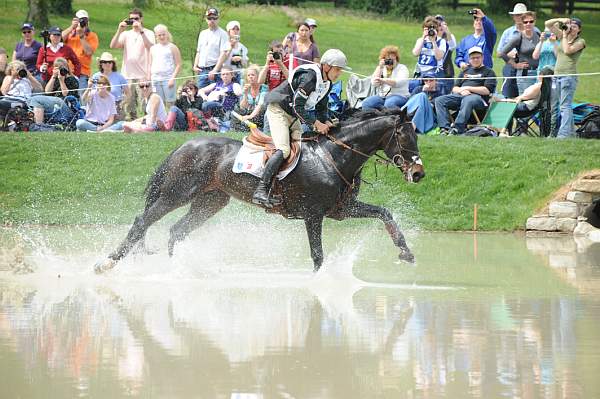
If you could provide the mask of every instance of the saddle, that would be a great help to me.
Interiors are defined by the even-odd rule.
[[[272,137],[263,133],[257,128],[251,128],[249,135],[244,138],[244,144],[250,144],[264,150],[263,160],[263,164],[267,162],[268,160],[276,150]],[[284,170],[293,165],[300,153],[300,142],[295,140],[290,140],[290,155],[284,162],[279,170]]]

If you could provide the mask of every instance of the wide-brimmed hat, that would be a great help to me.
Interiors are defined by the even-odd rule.
[[[509,14],[512,15],[520,15],[525,13],[528,12],[527,7],[524,3],[516,3],[514,6],[513,11],[509,11]]]
[[[103,52],[100,57],[97,57],[97,60],[100,61],[112,62],[116,62],[116,59],[111,53],[107,52]]]

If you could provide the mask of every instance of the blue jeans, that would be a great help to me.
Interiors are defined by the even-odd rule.
[[[412,121],[415,126],[417,131],[421,133],[425,133],[432,129],[435,126],[434,113],[433,107],[429,101],[427,94],[423,92],[411,96],[404,107],[409,115],[412,115]]]
[[[208,77],[208,73],[214,68],[214,66],[210,66],[212,67],[201,68],[198,77],[198,82],[197,84],[199,89],[203,88],[213,83],[216,83],[222,80],[220,74],[215,75],[215,79],[211,81]]]
[[[367,97],[362,104],[362,109],[364,110],[388,108],[396,107],[401,108],[407,102],[407,98],[403,96],[397,95],[390,95],[386,97],[376,96]]]
[[[459,134],[463,134],[474,109],[483,109],[487,106],[481,96],[476,94],[471,94],[466,96],[462,96],[459,94],[449,94],[435,98],[435,107],[438,125],[441,128],[448,129],[450,126],[448,109],[459,110],[458,114],[456,117],[454,125]]]
[[[516,79],[505,79],[504,83],[502,87],[502,93],[505,98],[513,98],[518,96],[518,88]],[[512,77],[516,76],[516,70],[509,64],[505,64],[502,70],[502,75],[505,77]]]
[[[77,119],[76,124],[77,130],[82,131],[86,131],[90,130],[93,131],[97,131],[97,130],[99,126],[85,119]]]
[[[44,108],[44,118],[45,120],[56,112],[60,110],[62,115],[71,115],[72,113],[69,107],[65,103],[62,98],[53,96],[39,95],[34,95],[28,99],[28,105],[34,108]]]
[[[185,131],[188,129],[188,125],[186,116],[181,109],[175,106],[171,106],[170,112],[174,112],[176,117],[175,118],[175,122],[172,129],[176,131]]]
[[[516,70],[516,76],[520,78],[517,79],[517,86],[519,95],[522,95],[525,90],[526,89],[537,82],[537,70],[527,70],[527,77],[522,77],[522,70]]]
[[[556,90],[558,94],[558,100],[560,111],[560,126],[557,134],[557,138],[565,138],[572,137],[574,132],[574,119],[573,115],[572,104],[578,81],[577,77],[573,76],[566,76],[562,77],[556,77]]]

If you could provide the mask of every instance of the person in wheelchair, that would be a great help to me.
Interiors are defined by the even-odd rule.
[[[0,93],[4,96],[17,97],[25,100],[31,97],[33,93],[38,93],[42,91],[42,86],[26,67],[25,63],[21,61],[14,61],[9,63],[6,69],[6,75],[3,80],[0,87]]]

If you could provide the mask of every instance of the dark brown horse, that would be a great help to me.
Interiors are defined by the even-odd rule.
[[[372,156],[379,150],[384,152],[389,162],[402,170],[407,181],[417,182],[424,177],[424,171],[420,160],[415,130],[402,111],[372,111],[357,113],[332,131],[331,136],[318,136],[312,141],[305,142],[297,166],[285,179],[277,183],[281,197],[281,205],[269,210],[289,217],[300,218],[305,221],[315,272],[323,263],[322,237],[322,223],[325,216],[338,220],[348,218],[379,218],[384,224],[394,243],[400,250],[399,258],[412,263],[414,258],[390,212],[385,208],[360,202],[357,198],[360,184],[360,173],[365,162]],[[191,204],[188,213],[171,227],[168,251],[172,255],[175,244],[227,205],[231,197],[250,203],[258,178],[247,173],[238,174],[232,172],[234,160],[242,142],[226,137],[200,137],[187,142],[171,153],[159,167],[148,183],[146,203],[143,214],[137,216],[124,241],[109,257],[95,266],[97,273],[113,268],[137,243],[142,243],[147,230],[151,225],[176,208]]]

